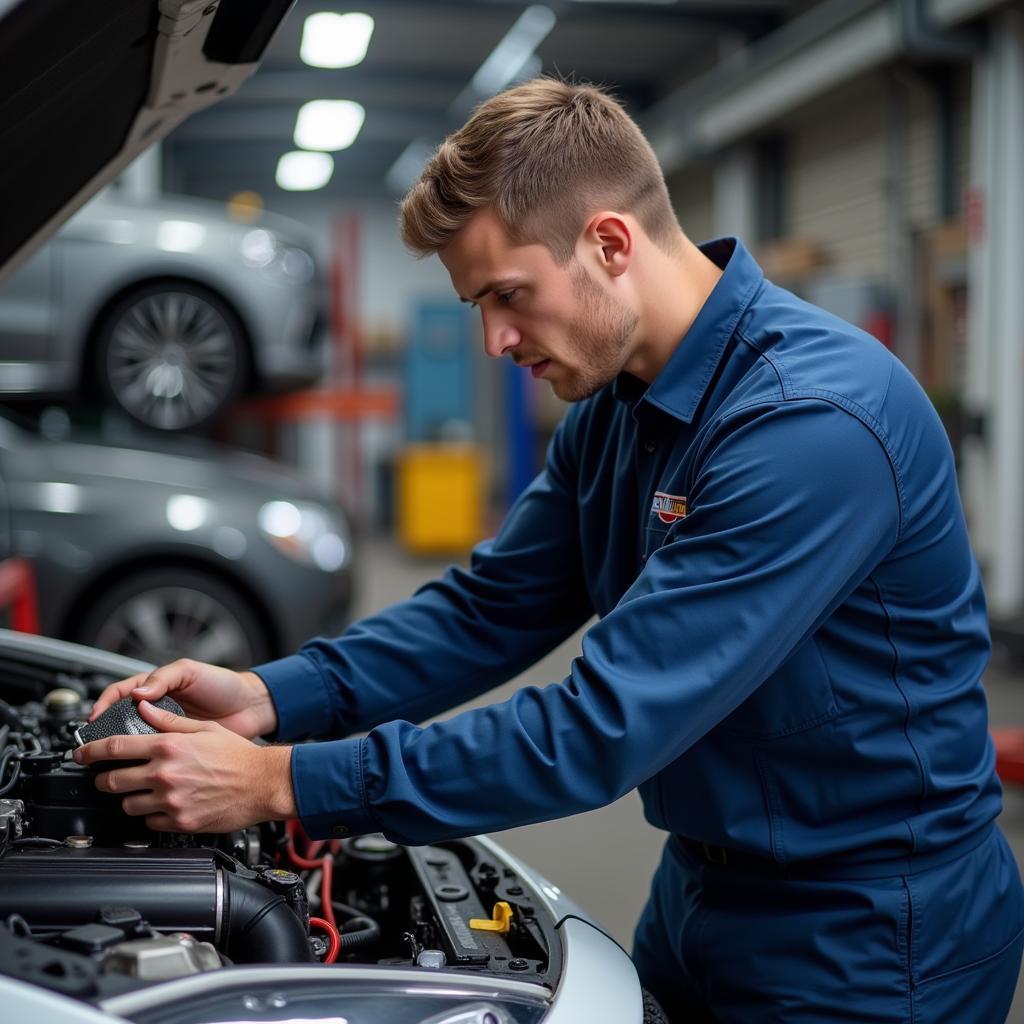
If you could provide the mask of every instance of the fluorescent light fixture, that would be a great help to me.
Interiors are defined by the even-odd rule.
[[[333,158],[327,152],[293,151],[283,155],[278,162],[276,173],[276,182],[280,188],[291,191],[310,191],[324,187],[332,177],[334,166]]]
[[[477,71],[472,80],[472,86],[481,96],[491,96],[500,91],[516,78],[533,56],[535,49],[551,31],[557,19],[555,13],[549,8],[542,5],[532,5],[524,11]]]
[[[323,68],[340,68],[356,66],[364,59],[374,28],[374,18],[364,13],[348,13],[320,12],[308,16],[304,23],[300,51],[301,58],[307,65]]]
[[[303,149],[334,151],[346,149],[354,142],[364,122],[365,110],[359,103],[347,100],[314,100],[304,104],[299,110],[294,135],[295,144]]]
[[[165,251],[174,252],[189,253],[198,250],[204,242],[206,234],[206,228],[201,224],[195,222],[178,220],[165,220],[158,225],[156,233],[156,245]]]

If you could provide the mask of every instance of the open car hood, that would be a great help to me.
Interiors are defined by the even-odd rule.
[[[102,3],[83,3],[79,0],[0,0],[0,191],[5,209],[0,221],[0,282],[87,200],[149,146],[169,132],[187,116],[233,92],[255,70],[271,38],[295,0],[106,0]]]

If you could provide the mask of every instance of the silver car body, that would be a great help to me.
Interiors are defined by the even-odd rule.
[[[347,613],[352,587],[352,541],[344,510],[282,467],[258,455],[215,449],[196,440],[178,442],[174,453],[47,439],[0,417],[0,552],[30,558],[36,571],[42,633],[74,639],[83,614],[95,596],[131,573],[160,567],[203,569],[236,589],[256,610],[266,629],[270,655],[289,653],[314,634],[339,629]],[[261,510],[274,501],[318,510],[345,549],[334,548],[328,570],[284,554],[260,524]]]
[[[109,191],[100,194],[64,226],[51,241],[40,249],[0,288],[0,395],[65,394],[78,390],[89,378],[92,340],[104,314],[118,298],[150,282],[171,281],[197,284],[215,293],[229,305],[243,325],[253,369],[248,391],[274,390],[315,380],[323,368],[321,319],[325,292],[303,227],[285,218],[264,214],[257,223],[242,224],[228,218],[219,204],[190,199],[164,198],[143,204],[121,199]]]
[[[356,992],[373,997],[374,1021],[410,1020],[406,1009],[413,1000],[449,1002],[448,1012],[429,1016],[429,1022],[459,1024],[504,1023],[511,1018],[504,1008],[510,1003],[533,1008],[544,1024],[642,1024],[644,1016],[639,978],[629,957],[597,924],[556,886],[521,862],[488,837],[477,837],[477,841],[528,887],[539,909],[550,917],[561,943],[561,972],[553,991],[540,984],[450,969],[349,964],[328,966],[271,964],[229,967],[154,984],[105,999],[96,1006],[0,974],[0,1003],[11,1022],[45,1021],[49,1024],[124,1024],[128,1020],[145,1020],[154,1014],[186,1024],[214,1019],[279,1019],[362,1020],[345,1016],[346,998]],[[0,660],[12,659],[58,674],[124,677],[151,666],[86,647],[0,629]],[[220,997],[231,998],[230,1017],[214,1014],[200,1003]]]

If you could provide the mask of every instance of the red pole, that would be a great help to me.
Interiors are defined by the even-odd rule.
[[[37,595],[33,568],[29,562],[23,559],[10,558],[0,563],[0,607],[11,606],[11,629],[28,633],[39,634],[40,630]]]

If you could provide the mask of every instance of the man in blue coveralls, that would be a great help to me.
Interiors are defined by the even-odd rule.
[[[311,837],[381,832],[399,843],[422,844],[555,818],[601,806],[639,786],[648,820],[670,834],[636,936],[634,956],[642,980],[676,1021],[996,1024],[1005,1019],[1019,970],[1024,916],[1020,878],[1009,847],[993,823],[1001,803],[980,680],[989,652],[984,594],[965,530],[950,448],[927,398],[903,366],[871,336],[772,285],[737,239],[693,245],[678,227],[655,156],[636,126],[612,99],[592,88],[539,79],[495,97],[443,143],[402,205],[403,239],[418,254],[439,253],[459,296],[480,308],[487,353],[512,358],[573,404],[552,438],[544,470],[512,508],[497,537],[407,601],[354,625],[339,639],[314,638],[297,654],[241,674],[184,660],[108,687],[96,710],[129,693],[161,734],[88,744],[80,760],[146,759],[96,779],[154,828],[213,833],[297,813]],[[413,724],[493,687],[533,663],[596,614],[567,678],[422,729]],[[147,703],[169,691],[196,721],[170,716]]]

